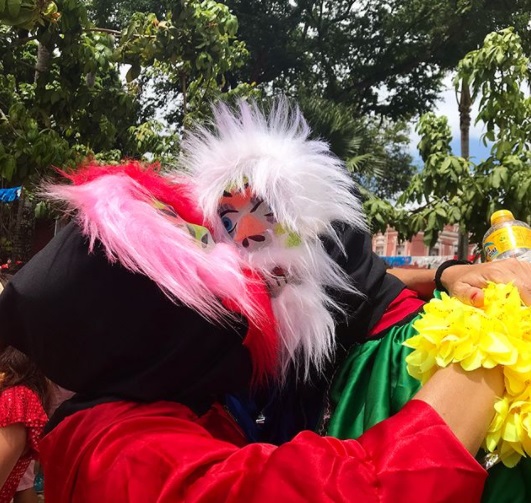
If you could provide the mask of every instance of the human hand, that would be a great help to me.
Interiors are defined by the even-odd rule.
[[[523,302],[527,305],[531,305],[531,263],[512,258],[504,260],[470,265],[455,265],[444,270],[440,279],[443,285],[451,295],[470,305],[482,308],[484,300],[483,288],[487,286],[487,282],[504,283],[512,282],[518,289]]]

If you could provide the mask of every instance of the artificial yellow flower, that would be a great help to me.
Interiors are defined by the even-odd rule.
[[[434,299],[425,306],[423,315],[413,325],[418,334],[403,343],[414,350],[406,359],[409,374],[424,384],[436,370],[458,362],[464,370],[470,371],[481,367],[488,368],[503,365],[506,392],[495,404],[495,416],[486,435],[484,446],[487,451],[497,453],[504,464],[510,467],[516,465],[522,456],[531,456],[531,308],[523,305],[518,290],[511,284],[490,284],[484,290],[484,307],[478,308],[467,305],[443,293],[440,299]]]

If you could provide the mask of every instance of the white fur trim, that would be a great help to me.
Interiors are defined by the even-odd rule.
[[[334,156],[325,142],[309,139],[310,130],[298,107],[290,107],[286,99],[278,99],[267,118],[255,104],[241,101],[234,112],[222,103],[215,107],[212,128],[199,128],[187,136],[183,142],[182,164],[194,181],[200,206],[215,231],[217,239],[229,242],[218,215],[219,201],[227,188],[243,188],[247,181],[255,196],[264,200],[271,208],[277,221],[288,231],[296,233],[301,238],[301,245],[294,247],[272,246],[242,254],[252,268],[270,279],[276,266],[287,272],[288,282],[272,302],[282,344],[281,366],[284,370],[292,360],[303,375],[308,378],[312,365],[320,371],[335,349],[333,310],[340,310],[327,289],[356,292],[345,273],[327,254],[320,239],[327,235],[339,241],[332,223],[339,222],[360,229],[367,229],[359,200],[353,195],[354,184],[341,161]]]
[[[256,195],[266,201],[285,228],[298,234],[303,238],[317,238],[326,234],[336,236],[331,222],[340,221],[365,230],[366,225],[358,199],[352,194],[354,183],[340,160],[332,154],[326,142],[309,139],[310,130],[298,107],[290,107],[286,99],[280,99],[275,102],[269,117],[265,117],[256,104],[240,101],[237,111],[233,111],[223,104],[215,106],[213,129],[199,128],[183,140],[183,162],[186,169],[190,170],[197,184],[199,204],[208,220],[215,221],[217,216],[218,202],[225,189],[231,185],[242,187],[247,180]]]

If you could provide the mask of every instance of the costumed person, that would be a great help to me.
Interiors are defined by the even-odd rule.
[[[23,475],[17,487],[11,503],[38,503],[38,495],[35,488],[36,478],[36,461],[32,460]]]
[[[29,472],[30,464],[38,457],[38,442],[48,418],[44,409],[49,398],[49,389],[47,380],[34,363],[30,361],[26,355],[11,347],[4,347],[0,353],[0,502],[7,503],[14,501],[32,501],[31,497],[36,495],[33,489],[33,479]],[[8,278],[0,274],[0,293],[3,289]],[[28,483],[22,484],[24,478],[28,479]]]
[[[88,166],[69,176],[72,184],[48,187],[49,196],[66,202],[75,219],[16,274],[0,298],[1,339],[28,354],[54,382],[77,393],[54,413],[41,444],[46,500],[61,503],[123,501],[193,502],[346,501],[478,501],[486,474],[473,457],[491,420],[494,399],[504,391],[500,368],[464,372],[454,365],[438,371],[402,410],[355,440],[342,441],[306,431],[280,446],[263,443],[249,444],[238,425],[221,405],[225,395],[285,382],[292,367],[300,383],[325,366],[335,349],[333,312],[340,309],[328,291],[357,295],[346,274],[324,252],[320,237],[337,238],[334,224],[363,228],[351,180],[323,142],[308,139],[309,129],[298,111],[280,101],[267,118],[255,106],[242,103],[235,113],[223,106],[216,108],[213,130],[199,129],[184,142],[184,164],[193,174],[168,176],[133,163],[120,166]],[[223,169],[216,178],[212,165],[202,178],[196,169],[206,152],[215,152]],[[295,158],[307,166],[308,174],[291,182],[294,166],[285,160]],[[268,256],[245,253],[270,240],[273,252]],[[262,164],[247,144],[260,148],[268,162]],[[224,173],[233,168],[233,176],[227,179]],[[303,203],[305,212],[292,207]]]
[[[403,407],[420,388],[421,382],[410,375],[406,361],[412,350],[405,342],[417,334],[416,326],[424,307],[424,301],[419,305],[414,293],[405,288],[389,305],[380,320],[367,332],[364,340],[359,331],[357,343],[353,345],[343,363],[338,365],[327,399],[328,415],[321,431],[342,439],[357,437],[374,425],[391,416]],[[481,501],[487,503],[523,502],[531,499],[531,460],[527,458],[521,459],[517,466],[509,468],[482,449],[477,459],[489,468],[489,475]],[[435,273],[435,290],[447,292],[442,280],[452,275],[451,283],[463,289],[462,299],[479,308],[483,306],[484,292],[467,284],[466,275],[469,267],[458,261],[447,261]],[[472,266],[478,274],[486,274],[493,281],[508,281],[503,271],[511,269],[521,288],[522,298],[529,303],[529,291],[524,285],[525,279],[531,277],[531,270],[528,263],[513,260],[500,264],[481,264]],[[415,273],[397,270],[392,273],[416,286],[412,278],[420,280],[421,289],[429,283],[428,279],[433,276],[433,272],[427,271]],[[339,327],[340,331],[348,328],[344,325]]]
[[[411,350],[401,344],[415,333],[413,324],[435,287],[443,289],[443,276],[452,275],[453,292],[469,303],[482,306],[484,290],[469,282],[469,268],[460,261],[448,261],[436,271],[391,270],[392,276],[386,273],[385,263],[372,252],[370,235],[359,225],[342,230],[340,243],[328,240],[328,252],[348,275],[355,289],[342,288],[334,292],[327,305],[343,306],[345,313],[336,316],[335,353],[310,380],[287,379],[286,385],[259,392],[227,397],[227,405],[251,440],[281,443],[290,439],[301,429],[314,429],[344,438],[357,438],[370,427],[400,410],[420,387],[420,383],[408,374],[405,358]],[[310,305],[303,306],[304,319],[292,322],[289,316],[296,316],[297,309],[286,309],[285,306],[310,302],[312,274],[308,274],[308,264],[322,264],[326,261],[309,258],[313,249],[307,248],[301,254],[298,234],[285,232],[283,222],[302,221],[313,216],[302,200],[317,200],[309,191],[328,190],[321,183],[319,168],[314,172],[311,163],[297,152],[282,152],[283,164],[291,176],[285,182],[279,174],[281,163],[272,159],[267,141],[258,142],[245,124],[253,124],[252,110],[244,110],[238,123],[231,123],[219,118],[226,128],[223,142],[218,142],[207,132],[189,144],[185,164],[194,174],[198,189],[198,196],[211,220],[217,210],[227,231],[225,237],[237,245],[250,264],[274,285],[272,304],[276,318],[289,327],[308,325],[302,333],[312,333],[314,320],[331,320]],[[501,271],[492,264],[474,266],[474,277],[483,274],[492,280],[507,280],[507,267],[511,272],[511,278],[519,283],[523,298],[530,302],[530,291],[522,279],[531,274],[529,264],[514,261],[503,264]],[[524,460],[517,470],[510,471],[500,465],[489,479],[482,501],[499,501],[500,494],[522,495],[522,481],[509,492],[503,487],[508,478],[517,482],[528,464]],[[234,162],[226,152],[237,151],[244,159],[253,158],[252,165]],[[210,191],[219,192],[226,189],[220,206],[212,205]],[[340,365],[347,349],[353,347],[346,362]],[[323,276],[329,275],[325,266],[320,265]],[[283,220],[271,219],[272,215],[284,215]],[[330,390],[330,379],[335,372],[336,376]],[[309,231],[309,242],[317,243]],[[330,331],[330,325],[316,330]],[[304,190],[290,189],[289,183]],[[288,368],[287,372],[296,373],[296,369]]]

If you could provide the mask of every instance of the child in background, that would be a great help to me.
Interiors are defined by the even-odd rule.
[[[32,459],[36,459],[38,450],[38,442],[47,419],[45,409],[50,399],[50,389],[48,380],[28,358],[21,352],[9,346],[2,349],[0,353],[0,503],[9,503],[17,492],[20,481],[28,468]],[[18,502],[29,501],[31,489],[27,488],[16,497]],[[0,274],[0,293],[8,279]]]
[[[19,483],[12,501],[14,503],[38,503],[38,495],[35,488],[36,470],[36,461],[32,459],[21,479]]]

